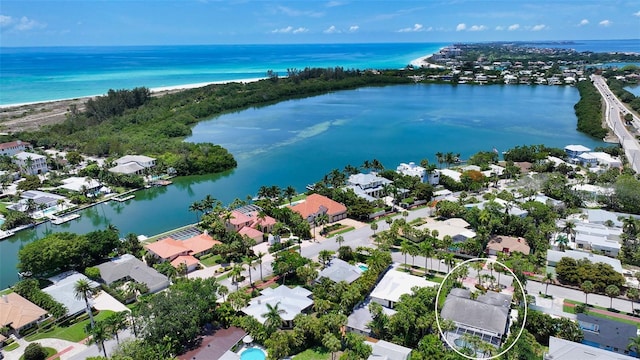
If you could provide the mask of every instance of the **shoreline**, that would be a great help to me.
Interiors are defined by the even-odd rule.
[[[223,84],[237,82],[246,83],[259,81],[267,77],[258,77],[260,78],[237,79],[206,82],[166,86],[150,88],[150,92],[154,95],[165,95],[161,93],[167,93],[181,90],[185,90],[203,87],[215,84]],[[20,107],[54,103],[58,102],[87,100],[93,98],[106,95],[106,93],[102,94],[99,94],[67,98],[47,100],[9,104],[0,104],[0,109],[5,110],[13,108],[20,108]]]
[[[420,68],[436,68],[440,69],[445,68],[444,66],[440,65],[433,64],[428,62],[427,59],[431,58],[435,53],[431,53],[421,57],[411,60],[409,64],[415,67]],[[443,48],[439,49],[442,50]]]

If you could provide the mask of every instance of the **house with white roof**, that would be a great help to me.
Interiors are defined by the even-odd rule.
[[[453,240],[454,243],[464,242],[476,236],[476,233],[468,228],[471,225],[463,219],[459,218],[452,218],[442,221],[435,221],[426,223],[415,228],[422,231],[427,229],[431,231],[437,230],[439,240],[443,240],[445,236],[450,236]]]
[[[102,183],[94,179],[87,177],[71,177],[63,180],[62,179],[63,185],[58,187],[64,189],[71,191],[81,193],[83,192],[89,195],[94,195],[100,192],[102,187]]]
[[[544,356],[544,360],[583,360],[587,359],[594,360],[632,360],[637,358],[631,356],[617,353],[607,350],[555,337],[549,337],[549,346],[548,351]]]
[[[65,202],[66,198],[63,196],[37,190],[29,190],[21,193],[21,199],[17,203],[7,206],[7,208],[12,210],[24,212],[28,210],[30,201],[31,199],[37,208],[33,210],[39,210],[41,206],[45,212],[49,209],[55,207],[57,208],[58,202]]]
[[[347,180],[347,186],[344,188],[353,190],[357,195],[364,198],[369,201],[372,201],[383,196],[385,187],[387,185],[392,184],[392,181],[379,176],[376,173],[372,172],[367,174],[361,173],[349,176]]]
[[[622,228],[610,228],[600,224],[593,224],[580,222],[576,222],[574,227],[576,245],[579,249],[596,250],[603,252],[607,256],[617,257],[621,247],[621,242]]]
[[[259,323],[264,324],[266,320],[266,315],[269,311],[267,305],[278,308],[281,312],[280,316],[283,321],[283,327],[288,328],[293,327],[293,320],[297,315],[306,312],[313,304],[313,300],[309,297],[313,294],[308,290],[298,286],[294,288],[290,288],[284,285],[274,288],[266,288],[261,291],[261,295],[252,299],[247,307],[241,310],[244,313],[255,318]]]
[[[620,159],[619,158],[615,158],[608,154],[604,152],[590,152],[591,157],[595,158],[597,163],[601,166],[605,167],[606,168],[620,168],[622,167],[622,163]]]
[[[566,145],[564,149],[567,155],[570,159],[575,158],[584,153],[589,152],[592,150],[582,145]]]
[[[555,267],[560,260],[564,257],[568,257],[577,260],[581,260],[586,259],[593,263],[602,263],[610,265],[617,272],[624,275],[624,271],[621,264],[620,260],[613,258],[601,255],[597,255],[592,253],[574,250],[567,250],[563,252],[554,250],[547,250],[547,262],[548,266]]]
[[[23,151],[15,154],[12,158],[13,163],[17,165],[21,170],[21,172],[30,175],[37,175],[47,173],[48,169],[46,161],[46,156],[38,154]]]
[[[436,171],[434,171],[430,174],[428,174],[427,169],[421,166],[417,165],[413,162],[407,163],[402,163],[396,168],[396,172],[405,175],[417,177],[424,183],[428,183],[432,185],[437,185],[439,182],[439,173]]]
[[[461,178],[461,173],[457,171],[449,169],[438,169],[437,172],[441,175],[439,176],[443,176],[443,175],[448,177],[451,178],[457,182],[460,182]]]
[[[372,301],[378,303],[384,307],[392,309],[403,294],[413,294],[413,287],[438,287],[437,283],[426,280],[426,279],[393,269],[391,269],[386,273],[373,290],[370,295]]]
[[[53,284],[41,290],[50,295],[53,299],[67,308],[66,316],[71,317],[86,311],[86,304],[84,300],[75,296],[74,288],[77,281],[84,280],[88,282],[90,287],[94,289],[99,288],[100,284],[94,281],[90,280],[84,275],[75,271],[68,271],[50,278],[48,279]],[[89,298],[89,305],[93,307],[93,300]]]
[[[389,342],[382,340],[380,340],[376,342],[365,341],[365,344],[370,345],[372,349],[372,353],[367,360],[409,360],[412,349]]]
[[[140,175],[144,173],[145,169],[154,167],[157,159],[142,155],[126,155],[114,161],[117,165],[109,169],[110,172],[124,174],[135,174]]]
[[[363,271],[361,268],[355,265],[352,265],[347,262],[337,258],[333,258],[330,262],[318,275],[317,282],[324,278],[329,279],[337,283],[343,281],[350,284],[356,280],[362,275]]]

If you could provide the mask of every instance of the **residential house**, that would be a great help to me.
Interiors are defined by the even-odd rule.
[[[591,151],[591,149],[586,147],[582,145],[568,145],[564,148],[566,154],[567,154],[568,158],[572,159],[576,158],[580,155]]]
[[[86,311],[86,304],[83,298],[76,298],[74,288],[77,281],[82,280],[87,281],[93,290],[101,286],[97,282],[90,280],[84,275],[75,271],[68,271],[47,279],[53,283],[50,286],[43,288],[42,291],[50,295],[53,299],[67,308],[67,317],[72,317]],[[93,304],[93,300],[88,298],[91,307]]]
[[[460,172],[450,169],[438,169],[437,172],[439,173],[440,177],[442,176],[446,176],[452,179],[457,182],[460,182],[462,174]]]
[[[21,331],[36,325],[47,318],[48,312],[16,293],[10,293],[0,296],[0,327],[6,327],[14,331],[18,336]]]
[[[57,188],[65,189],[73,192],[82,193],[86,194],[90,196],[94,196],[98,194],[103,186],[101,182],[87,177],[70,177],[62,180],[63,184]]]
[[[26,211],[41,210],[45,212],[50,209],[55,207],[57,208],[58,202],[65,202],[66,198],[63,196],[37,190],[29,190],[21,193],[21,199],[17,203],[7,206],[8,209],[24,212]],[[30,205],[35,207],[35,209],[29,209]]]
[[[407,273],[391,269],[380,280],[370,294],[371,300],[387,308],[393,309],[395,305],[400,299],[401,295],[406,294],[413,294],[413,287],[437,287],[438,284],[427,280],[422,277],[415,276]]]
[[[628,349],[629,339],[638,336],[637,331],[637,327],[633,325],[605,318],[588,315],[580,312],[577,316],[578,323],[583,332],[584,336],[582,343],[586,345],[620,354],[638,357],[637,349],[634,351]]]
[[[377,175],[375,172],[366,174],[360,173],[361,174],[350,175],[347,181],[347,186],[344,188],[353,190],[357,195],[364,198],[369,201],[372,201],[385,196],[385,186],[392,184],[392,181]]]
[[[596,250],[601,252],[605,255],[616,258],[621,248],[621,242],[622,228],[610,228],[600,224],[593,224],[577,222],[574,229],[576,245],[578,249]]]
[[[199,343],[198,347],[190,350],[185,353],[178,356],[178,360],[240,360],[240,356],[231,350],[248,334],[243,329],[233,326],[226,328],[218,328],[211,334],[204,335]]]
[[[225,226],[227,230],[237,232],[241,235],[246,235],[250,238],[254,239],[257,243],[261,243],[264,239],[264,233],[270,233],[277,221],[273,218],[267,215],[262,215],[262,209],[255,205],[246,205],[232,211],[229,218],[225,220]]]
[[[495,199],[487,201],[483,201],[478,203],[474,203],[463,205],[468,209],[475,207],[481,210],[484,209],[487,203],[496,203],[510,215],[515,216],[522,218],[526,217],[528,215],[528,211],[524,210],[515,204],[506,201],[499,198],[495,198]]]
[[[615,158],[608,154],[603,152],[590,152],[591,157],[595,158],[597,163],[598,164],[606,168],[622,168],[622,163],[620,159],[619,158]]]
[[[154,269],[148,266],[143,262],[130,254],[124,254],[96,266],[100,271],[100,275],[105,284],[109,285],[115,282],[122,281],[134,281],[138,283],[145,284],[149,290],[149,293],[155,293],[169,287],[169,280],[165,275],[161,274]]]
[[[15,154],[12,158],[13,163],[17,165],[21,170],[22,173],[29,175],[39,175],[48,172],[48,169],[46,161],[46,156],[38,154],[23,151]]]
[[[328,218],[328,222],[331,223],[347,218],[347,210],[346,206],[320,194],[311,194],[303,201],[291,207],[291,210],[298,213],[309,222],[313,223],[316,218],[322,214],[326,214]]]
[[[498,255],[499,253],[508,254],[515,252],[519,252],[525,255],[529,255],[530,251],[530,248],[525,239],[519,237],[515,237],[498,235],[493,235],[490,239],[486,247],[486,253],[489,255]]]
[[[476,233],[468,228],[471,226],[464,219],[458,218],[452,218],[442,221],[435,221],[426,223],[415,228],[422,231],[429,229],[432,233],[435,229],[438,233],[438,239],[443,240],[445,236],[450,236],[454,243],[461,243],[475,237]]]
[[[377,342],[366,341],[365,344],[370,345],[372,349],[372,353],[368,358],[368,360],[406,360],[410,359],[410,354],[412,349],[389,342],[382,340],[375,341]]]
[[[274,288],[266,288],[261,291],[261,295],[252,299],[247,307],[241,310],[246,314],[253,317],[263,325],[266,320],[266,315],[269,311],[267,306],[276,307],[281,311],[280,315],[283,321],[283,328],[289,328],[293,327],[293,319],[299,314],[304,313],[310,309],[313,304],[313,300],[309,297],[313,294],[308,290],[299,286],[294,288],[290,288],[284,285]]]
[[[371,297],[367,297],[364,302],[357,305],[349,316],[346,326],[346,331],[359,334],[368,337],[373,337],[374,335],[368,325],[373,320],[373,316],[369,310],[369,306],[372,300]],[[382,306],[382,311],[386,316],[391,316],[397,312],[395,310]]]
[[[350,284],[362,276],[363,270],[356,265],[352,265],[347,262],[337,258],[335,258],[319,273],[316,281],[320,281],[321,279],[326,278],[331,280],[337,283],[343,281]]]
[[[547,262],[548,266],[555,267],[560,260],[564,257],[568,257],[574,259],[575,261],[585,259],[597,264],[598,262],[608,264],[617,272],[621,274],[625,274],[624,273],[620,260],[609,257],[581,251],[571,250],[567,250],[563,252],[554,250],[547,250]]]
[[[19,140],[16,141],[8,142],[0,144],[0,156],[2,155],[11,157],[17,154],[17,153],[24,152],[32,146],[29,143]]]
[[[471,300],[471,293],[468,289],[454,288],[447,296],[440,315],[444,319],[453,321],[456,328],[444,334],[449,344],[454,344],[457,348],[459,339],[464,334],[476,335],[483,341],[499,348],[502,342],[503,336],[507,333],[509,325],[509,317],[511,301],[511,296],[501,293],[489,292],[479,295],[476,300]]]
[[[156,159],[149,157],[141,155],[126,155],[114,161],[117,165],[109,169],[110,172],[124,174],[135,174],[140,175],[144,173],[145,169],[154,167],[156,163]]]
[[[186,265],[188,272],[195,270],[199,262],[197,258],[209,252],[213,246],[221,243],[207,234],[200,234],[184,240],[177,240],[170,237],[145,245],[145,248],[158,259],[162,261],[169,261],[176,269],[182,264]]]
[[[636,359],[636,357],[620,354],[571,341],[551,336],[549,339],[549,346],[548,351],[544,356],[544,360],[616,360],[631,360]]]
[[[417,165],[413,162],[407,163],[402,163],[396,168],[396,172],[400,174],[417,177],[424,183],[428,183],[432,185],[437,185],[439,182],[439,173],[435,170],[430,173],[427,172],[427,169],[421,166]]]

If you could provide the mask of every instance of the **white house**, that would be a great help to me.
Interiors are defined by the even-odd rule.
[[[141,155],[126,155],[114,161],[117,165],[109,169],[110,172],[125,174],[142,174],[146,168],[154,167],[156,163],[156,159],[149,157]]]
[[[63,185],[58,187],[65,189],[75,192],[85,192],[88,194],[94,194],[100,191],[102,185],[99,181],[86,177],[71,177],[63,180],[62,179]]]
[[[46,157],[42,155],[37,154],[23,151],[18,153],[14,155],[12,159],[15,164],[20,167],[21,171],[29,175],[36,175],[46,173],[48,169],[46,162]]]
[[[591,149],[586,147],[582,145],[566,145],[564,149],[566,153],[569,158],[576,158],[581,154],[592,151],[591,150]]]
[[[434,171],[430,174],[428,174],[427,169],[421,166],[417,165],[413,162],[409,162],[408,164],[402,163],[396,168],[396,172],[405,175],[418,177],[424,183],[428,182],[432,185],[437,185],[439,182],[439,173],[436,171]]]
[[[372,346],[372,352],[367,360],[409,360],[412,349],[389,342],[382,340],[375,342],[370,342],[366,341],[365,344]]]
[[[381,197],[384,195],[384,191],[385,185],[389,185],[393,182],[374,173],[365,174],[361,173],[360,174],[350,175],[347,181],[346,189],[351,189],[359,196],[371,201]]]
[[[448,177],[451,178],[457,182],[460,182],[461,178],[461,173],[457,171],[449,169],[438,169],[437,171],[440,175],[441,176],[443,175]]]
[[[603,152],[590,152],[591,157],[595,158],[597,163],[602,166],[604,167],[611,168],[611,167],[616,168],[621,168],[622,164],[619,158],[615,158],[608,154]]]
[[[437,287],[438,284],[417,276],[412,275],[392,269],[390,269],[378,283],[371,293],[370,296],[373,301],[380,304],[385,307],[392,309],[396,303],[400,300],[401,295],[406,294],[413,294],[413,287]]]
[[[622,232],[622,228],[609,228],[601,224],[593,224],[577,222],[574,230],[575,232],[575,241],[578,248],[581,249],[596,250],[601,251],[606,255],[614,257],[617,257],[621,247],[620,241]]]
[[[11,157],[20,152],[23,152],[30,148],[30,144],[26,142],[19,140],[11,142],[3,143],[0,144],[0,155],[3,155]]]
[[[310,297],[312,293],[308,290],[298,286],[294,288],[290,288],[284,285],[274,288],[267,288],[261,291],[261,295],[251,300],[248,306],[241,311],[253,317],[263,325],[267,319],[265,315],[270,311],[266,306],[277,307],[281,311],[280,315],[283,321],[283,327],[293,327],[293,319],[299,314],[303,313],[312,306],[313,301]]]

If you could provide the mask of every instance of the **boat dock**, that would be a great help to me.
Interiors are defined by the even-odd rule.
[[[124,202],[129,200],[135,198],[135,195],[130,195],[123,198],[115,197],[111,199],[120,202]]]
[[[75,213],[62,217],[58,217],[51,220],[51,223],[54,225],[59,225],[70,221],[76,219],[80,217],[80,214]]]

